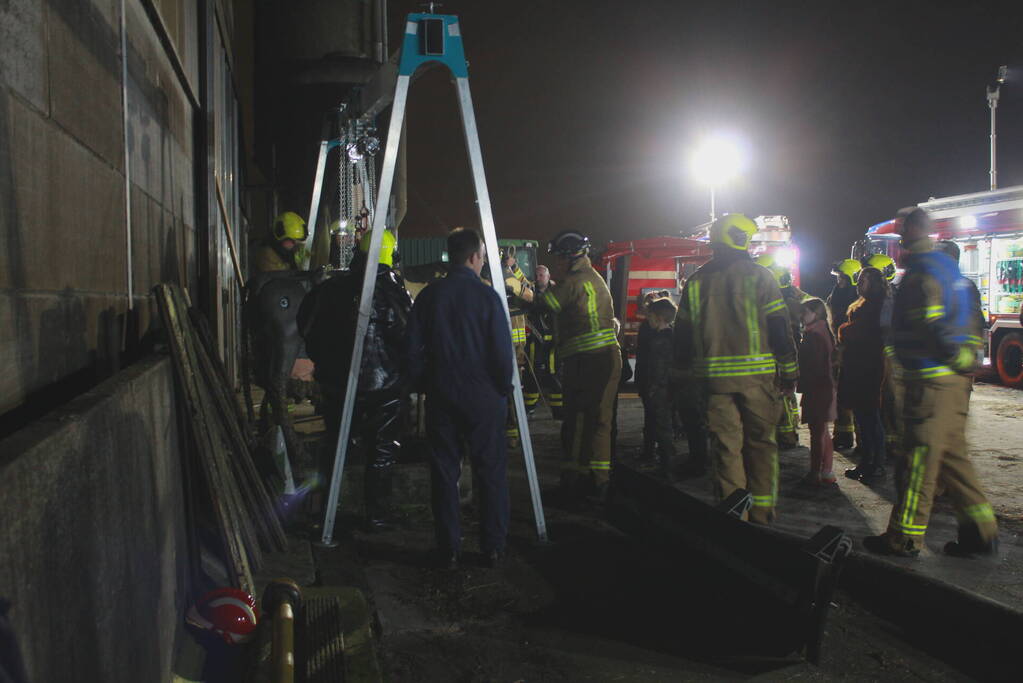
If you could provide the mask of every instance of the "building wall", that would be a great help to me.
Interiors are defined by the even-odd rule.
[[[4,482],[0,505],[0,593],[12,601],[11,623],[19,640],[30,681],[158,682],[171,680],[174,656],[191,587],[181,440],[178,435],[172,366],[168,357],[153,357],[138,363],[0,443],[0,481]]]
[[[0,4],[0,436],[15,427],[117,370],[153,328],[156,312],[150,290],[156,282],[171,281],[185,285],[196,300],[210,304],[199,292],[201,267],[221,293],[235,289],[224,228],[216,209],[209,215],[208,228],[197,224],[208,206],[216,207],[213,189],[197,183],[197,175],[214,166],[223,187],[233,228],[238,231],[237,124],[228,50],[218,26],[230,24],[231,3],[196,0],[6,0]],[[208,135],[199,112],[204,100],[202,21],[215,22],[206,31],[219,67],[207,98],[218,106]],[[235,321],[217,318],[232,315],[229,307],[209,307],[225,356],[236,346]],[[122,56],[122,4],[127,49]]]
[[[0,482],[0,595],[14,603],[11,615],[33,681],[168,681],[191,582],[182,470],[187,444],[179,431],[170,361],[145,355],[160,321],[150,289],[161,280],[179,283],[199,302],[205,282],[221,293],[207,309],[225,356],[237,348],[234,293],[237,289],[210,177],[220,179],[233,228],[239,230],[237,104],[232,85],[230,46],[222,39],[232,3],[217,0],[0,0]]]

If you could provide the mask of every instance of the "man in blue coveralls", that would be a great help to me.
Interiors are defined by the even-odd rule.
[[[485,246],[477,230],[457,228],[448,235],[447,249],[451,266],[447,277],[428,286],[415,300],[409,328],[410,371],[420,390],[426,391],[426,429],[431,451],[432,504],[438,550],[443,567],[457,568],[461,544],[461,531],[458,484],[464,442],[467,446],[479,500],[481,520],[481,549],[489,566],[496,567],[503,562],[509,518],[509,497],[506,473],[507,455],[504,433],[508,400],[512,388],[513,358],[509,323],[497,292],[479,279],[486,257]]]

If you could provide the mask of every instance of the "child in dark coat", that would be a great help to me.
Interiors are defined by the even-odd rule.
[[[856,286],[860,296],[848,309],[848,320],[838,328],[838,341],[842,348],[842,365],[838,388],[838,399],[841,406],[853,410],[862,448],[861,459],[857,467],[846,471],[846,476],[864,483],[874,483],[885,476],[885,434],[880,412],[882,389],[886,374],[886,359],[884,353],[884,331],[882,325],[882,312],[888,293],[887,283],[881,272],[874,268],[865,268],[861,272]]]
[[[669,373],[673,358],[672,324],[677,309],[669,298],[663,298],[650,302],[647,319],[650,326],[650,332],[646,340],[644,367],[644,381],[641,389],[644,408],[644,437],[656,443],[660,471],[666,478],[671,479],[670,467],[675,455],[672,420],[673,402],[669,386]]]
[[[804,481],[810,484],[832,487],[837,484],[833,469],[833,442],[827,425],[837,417],[836,394],[836,384],[832,368],[835,344],[828,318],[827,308],[822,300],[814,298],[802,303],[803,337],[798,350],[799,372],[798,389],[801,394],[802,422],[808,425],[810,433],[811,451],[810,472]]]

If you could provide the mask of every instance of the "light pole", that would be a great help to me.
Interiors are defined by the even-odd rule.
[[[1007,66],[1004,65],[999,67],[995,85],[987,87],[987,99],[990,112],[990,190],[997,190],[996,127],[996,111],[1000,95],[1000,88],[1005,83],[1007,72]]]
[[[736,137],[719,134],[705,140],[698,145],[691,158],[691,170],[695,179],[710,189],[710,217],[712,221],[716,219],[716,193],[719,188],[739,175],[745,169],[746,157],[743,144]]]

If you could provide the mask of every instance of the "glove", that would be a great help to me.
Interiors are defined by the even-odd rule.
[[[958,351],[949,362],[952,369],[961,373],[968,372],[973,369],[976,362],[976,352],[972,347],[963,345],[959,347]]]

